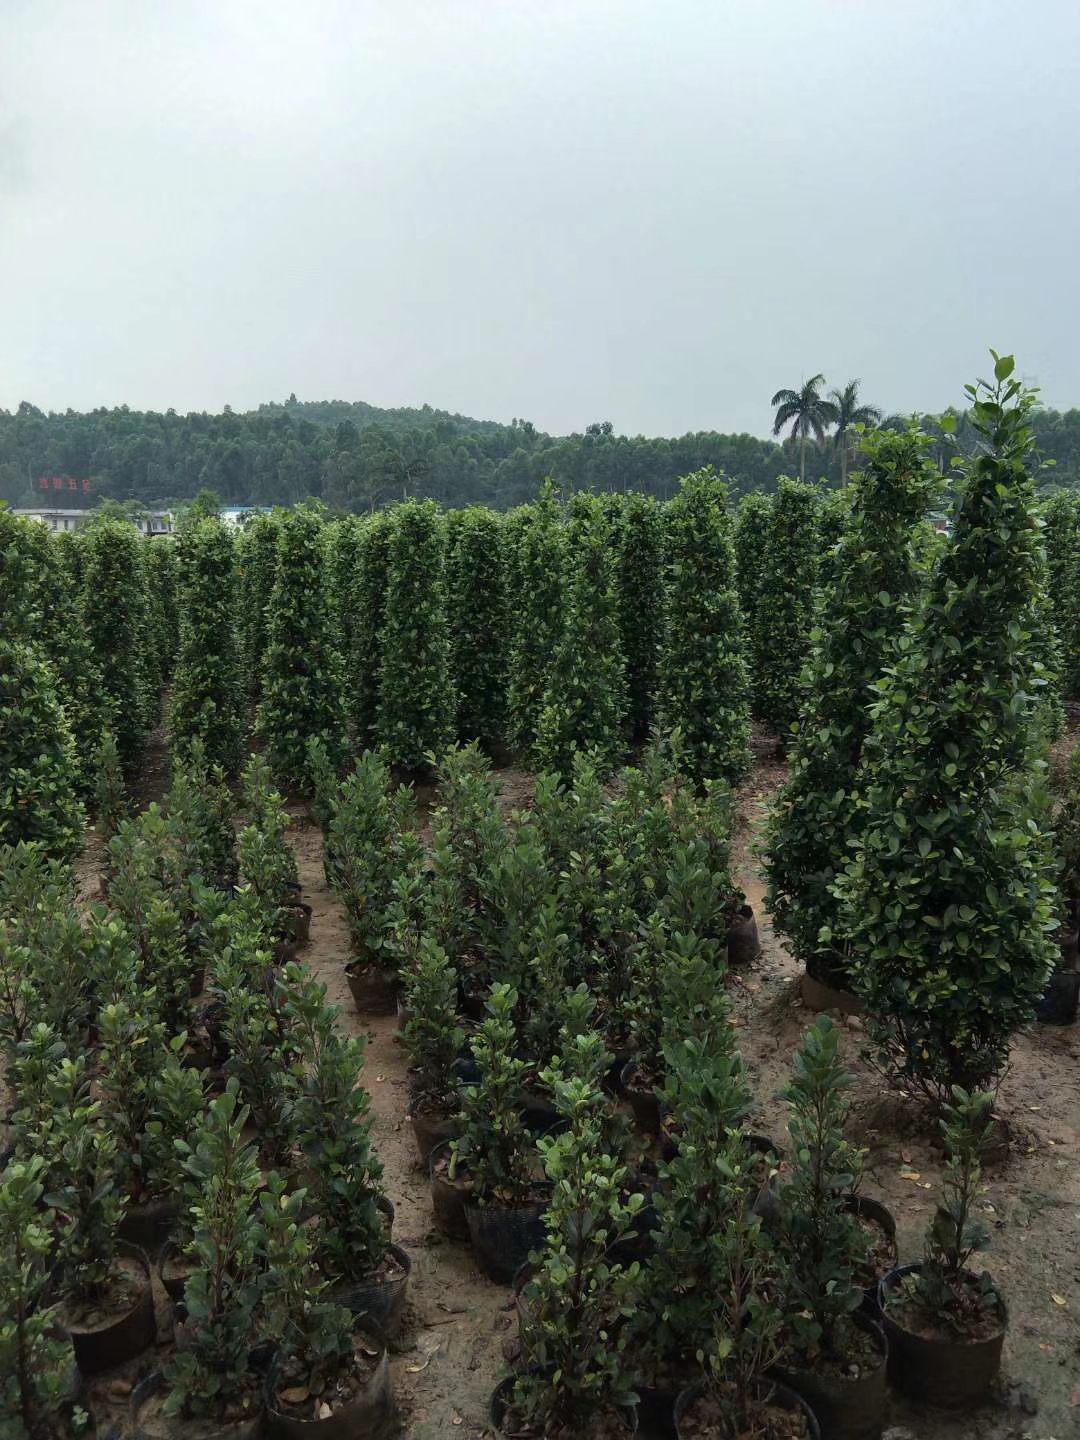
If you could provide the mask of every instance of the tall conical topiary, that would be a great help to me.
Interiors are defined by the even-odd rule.
[[[408,770],[421,770],[429,753],[439,756],[453,738],[454,704],[449,665],[449,638],[446,617],[443,520],[434,501],[402,503],[393,510],[389,541],[385,623],[383,628],[377,734],[392,762]]]
[[[513,620],[508,687],[508,727],[510,744],[521,757],[528,754],[535,740],[549,669],[564,624],[564,538],[559,505],[553,485],[547,481],[537,502],[512,513],[506,522],[518,541],[508,560],[510,580],[510,609]]]
[[[351,657],[349,662],[346,690],[354,732],[360,747],[377,744],[382,663],[385,639],[385,629],[392,519],[388,512],[379,512],[363,519],[359,540],[358,567],[353,590],[354,615]]]
[[[506,716],[508,613],[502,517],[486,507],[474,506],[448,517],[453,523],[449,532],[446,565],[447,606],[451,649],[450,668],[457,699],[457,737],[464,741],[478,740],[488,748],[505,738]]]
[[[1080,495],[1073,491],[1059,490],[1043,506],[1044,534],[1048,572],[1047,581],[1051,610],[1060,648],[1061,678],[1064,694],[1069,698],[1080,698]]]
[[[775,924],[816,979],[843,988],[847,981],[839,903],[830,887],[848,862],[864,813],[859,791],[861,759],[871,724],[872,685],[880,676],[924,580],[915,533],[940,478],[928,455],[927,441],[914,428],[903,434],[880,431],[865,440],[866,468],[852,480],[852,518],[833,559],[834,583],[823,595],[806,674],[805,702],[791,751],[791,775],[780,792],[769,821],[765,864],[770,886],[768,902]],[[831,934],[829,942],[818,942],[823,927]]]
[[[180,652],[173,685],[169,718],[170,740],[174,762],[186,769],[190,743],[201,741],[206,762],[234,775],[238,769],[243,753],[244,713],[243,678],[237,641],[235,548],[231,534],[220,518],[198,519],[180,540]]]
[[[641,741],[650,733],[654,722],[663,607],[663,510],[651,497],[636,492],[625,495],[616,513],[613,539],[616,547],[616,575],[621,647],[626,662],[627,722],[631,739]]]
[[[534,753],[538,769],[569,779],[575,752],[589,752],[601,777],[611,772],[621,758],[627,697],[616,588],[616,561],[612,535],[601,501],[593,495],[577,494],[568,507],[565,622],[550,667],[538,721]]]
[[[147,547],[148,577],[151,608],[157,635],[159,665],[164,679],[171,679],[180,649],[180,623],[178,589],[177,546],[172,537],[158,537]]]
[[[677,729],[681,736],[683,770],[700,786],[710,778],[736,782],[750,770],[749,688],[742,647],[741,618],[735,584],[735,566],[725,482],[710,466],[681,480],[679,493],[666,506],[664,633],[659,672],[661,729],[669,733]]]
[[[50,666],[37,656],[29,645],[0,634],[0,845],[14,845],[24,841],[35,841],[50,858],[72,860],[81,848],[85,816],[79,800],[79,764],[67,719],[56,692],[55,678]]]
[[[818,559],[817,518],[820,500],[816,487],[781,477],[773,500],[764,545],[756,627],[754,632],[753,679],[757,714],[782,741],[787,742],[801,703],[800,678],[809,650]]]
[[[280,520],[275,580],[269,603],[262,700],[257,719],[257,732],[265,742],[266,759],[277,782],[304,788],[307,783],[307,745],[313,737],[322,736],[335,754],[340,750],[342,728],[329,634],[320,519],[311,511],[301,508],[284,514]]]
[[[137,759],[143,747],[149,718],[157,702],[148,672],[145,646],[146,608],[145,581],[140,548],[143,542],[134,525],[118,518],[108,517],[91,523],[84,534],[85,568],[82,607],[86,628],[101,670],[103,685],[114,715],[114,730],[121,763],[128,767]]]
[[[742,497],[735,513],[733,535],[736,570],[736,583],[743,627],[743,642],[749,670],[758,651],[756,635],[759,618],[759,600],[764,570],[764,554],[771,511],[771,497],[760,491],[751,491]],[[756,716],[756,696],[754,686],[751,682],[751,702]]]
[[[357,594],[360,565],[360,546],[364,522],[356,515],[346,515],[324,527],[325,558],[328,605],[332,641],[335,649],[338,671],[341,681],[344,716],[350,734],[354,733],[357,707],[356,686],[359,672],[353,666],[359,620]]]
[[[1053,865],[1047,839],[1032,811],[1042,777],[1032,767],[1032,731],[1041,679],[1023,623],[1036,596],[1041,554],[1030,473],[1034,395],[1013,378],[1014,360],[995,356],[995,380],[968,387],[971,419],[983,445],[967,466],[953,514],[953,541],[940,562],[926,602],[900,639],[899,653],[877,684],[864,779],[867,814],[855,860],[841,882],[844,928],[854,944],[853,977],[866,1003],[869,1032],[904,1083],[944,1101],[957,1083],[968,1090],[992,1086],[1006,1060],[1013,1032],[1030,1019],[1054,962]]]
[[[251,699],[257,701],[261,696],[268,637],[270,600],[276,576],[280,527],[279,512],[255,514],[241,530],[237,554],[239,574],[239,628],[241,653],[247,690]]]

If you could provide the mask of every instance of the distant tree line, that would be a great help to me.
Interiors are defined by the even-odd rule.
[[[293,398],[245,413],[137,412],[124,407],[48,414],[24,401],[14,412],[0,411],[0,498],[14,505],[83,503],[103,498],[167,506],[191,500],[200,490],[211,489],[227,504],[288,505],[312,497],[339,511],[363,512],[403,498],[434,499],[449,509],[478,503],[505,510],[534,499],[548,477],[564,492],[639,493],[670,500],[678,490],[678,478],[710,465],[726,475],[733,500],[752,491],[774,492],[778,476],[795,471],[837,487],[858,463],[851,432],[826,415],[819,435],[813,416],[783,442],[709,431],[670,438],[618,436],[606,420],[567,436],[550,436],[520,418],[505,426],[432,409],[381,409],[359,402],[300,402]],[[1041,456],[1057,463],[1042,479],[1052,486],[1080,487],[1080,410],[1036,414],[1035,425]],[[974,443],[962,413],[950,435],[928,417],[924,426],[934,437],[942,466]],[[91,480],[90,496],[47,495],[38,488],[43,475]]]

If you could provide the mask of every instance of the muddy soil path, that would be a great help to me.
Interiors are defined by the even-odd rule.
[[[915,1411],[894,1400],[892,1421],[899,1440],[1061,1440],[1080,1434],[1080,1368],[1080,1032],[1040,1026],[1019,1037],[999,1107],[1018,1137],[1009,1158],[989,1172],[986,1217],[995,1237],[986,1261],[1011,1307],[1001,1396],[981,1412],[954,1417]],[[428,1187],[406,1118],[407,1074],[394,1018],[357,1016],[342,973],[350,952],[345,916],[322,876],[321,837],[301,807],[294,807],[293,843],[313,917],[306,959],[342,1010],[341,1025],[369,1040],[364,1079],[371,1093],[376,1149],[385,1168],[385,1189],[397,1208],[395,1237],[413,1257],[409,1308],[391,1365],[409,1440],[487,1435],[486,1403],[504,1362],[503,1344],[514,1332],[508,1291],[480,1277],[467,1247],[444,1239],[432,1227]],[[754,1126],[782,1141],[785,1127],[780,1093],[800,1034],[812,1018],[798,1000],[798,968],[770,927],[753,844],[770,797],[786,771],[768,748],[761,748],[752,779],[740,793],[740,817],[735,846],[737,877],[758,917],[763,952],[757,962],[731,979],[732,1016],[758,1101]],[[890,1092],[860,1055],[865,1040],[858,1022],[845,1024],[847,1058],[856,1073],[851,1133],[868,1151],[864,1190],[886,1202],[898,1220],[901,1262],[917,1259],[943,1169],[932,1130],[920,1121],[915,1105]],[[505,807],[527,804],[530,777],[503,771]]]

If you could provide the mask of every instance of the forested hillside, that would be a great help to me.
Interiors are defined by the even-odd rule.
[[[131,411],[127,408],[46,414],[25,401],[14,413],[0,411],[0,498],[14,505],[34,504],[45,498],[83,504],[104,497],[174,505],[209,487],[228,504],[290,504],[307,497],[318,497],[335,509],[361,511],[404,496],[435,499],[450,508],[478,502],[502,509],[533,499],[547,476],[563,490],[638,491],[665,499],[674,494],[678,478],[710,464],[728,476],[733,497],[756,489],[773,491],[778,475],[798,470],[794,448],[752,436],[704,432],[674,438],[617,436],[605,421],[568,436],[550,436],[518,418],[506,425],[431,409],[379,409],[361,402],[300,402],[292,398],[247,413],[187,414]],[[1048,482],[1069,487],[1080,484],[1080,410],[1040,412],[1036,425],[1041,454],[1057,463]],[[839,483],[841,461],[833,442],[809,446],[807,476]],[[965,449],[965,426],[961,422],[956,442]],[[53,478],[64,477],[64,485],[53,490]],[[945,462],[951,443],[939,447]]]

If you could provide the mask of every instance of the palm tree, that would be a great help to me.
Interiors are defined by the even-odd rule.
[[[848,442],[848,432],[858,425],[873,427],[882,421],[882,412],[878,407],[859,403],[858,392],[860,380],[850,380],[843,390],[835,389],[830,391],[830,399],[834,407],[835,433],[833,439],[834,446],[840,450],[842,486],[846,488],[848,461],[851,448]]]
[[[782,389],[775,393],[770,403],[776,410],[773,429],[774,435],[779,435],[786,425],[791,424],[790,439],[799,439],[801,448],[800,477],[805,482],[807,432],[812,432],[820,444],[824,441],[825,428],[835,422],[836,412],[834,404],[820,395],[819,387],[825,383],[823,374],[818,374],[803,383],[801,390]]]

